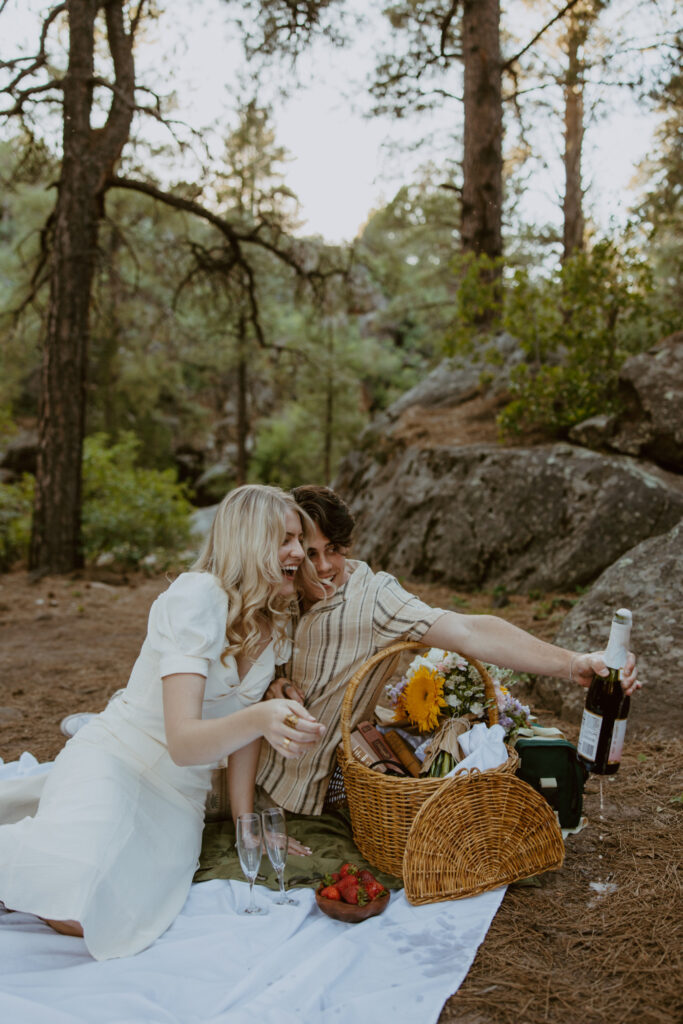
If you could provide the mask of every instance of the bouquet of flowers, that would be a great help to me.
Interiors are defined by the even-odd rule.
[[[497,703],[499,714],[499,724],[505,729],[506,740],[514,741],[520,729],[527,729],[531,727],[533,720],[529,707],[523,704],[510,693],[510,687],[519,679],[512,670],[503,670],[487,665],[487,669],[492,678],[496,692]]]
[[[458,719],[463,724],[460,731],[477,721],[485,721],[486,713],[492,702],[486,695],[483,680],[475,668],[459,654],[433,648],[427,652],[414,658],[403,677],[396,684],[387,686],[387,696],[394,709],[396,721],[407,719],[421,733],[436,733],[448,719]],[[510,694],[513,673],[486,665],[494,684],[500,724],[505,731],[505,741],[513,740],[520,728],[529,726],[531,719],[530,710]],[[428,773],[433,776],[445,775],[456,763],[444,731],[436,738],[445,745],[436,751],[432,750]]]

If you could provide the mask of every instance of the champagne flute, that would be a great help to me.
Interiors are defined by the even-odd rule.
[[[280,807],[273,807],[262,810],[263,834],[267,855],[277,875],[280,890],[279,896],[272,901],[280,905],[298,905],[298,900],[285,892],[284,881],[284,870],[286,862],[288,847],[288,841],[286,821],[284,809]]]
[[[262,854],[262,835],[261,818],[256,812],[239,815],[236,824],[236,842],[241,868],[250,885],[250,905],[241,913],[248,914],[264,914],[268,912],[255,904],[253,890],[254,883],[260,865]]]

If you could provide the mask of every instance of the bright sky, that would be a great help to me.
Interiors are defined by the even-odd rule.
[[[387,118],[369,121],[352,109],[346,94],[350,81],[361,83],[371,67],[378,40],[367,33],[353,50],[333,51],[319,45],[304,61],[304,88],[276,106],[277,141],[293,155],[286,171],[287,184],[300,197],[305,233],[318,233],[333,242],[353,238],[372,210],[391,197],[401,183],[409,180],[426,153],[389,157],[383,145],[387,139],[410,139],[422,134],[428,114],[398,123]],[[225,5],[219,0],[192,0],[161,18],[155,44],[139,54],[138,65],[141,79],[149,66],[149,82],[158,87],[159,64],[169,72],[169,88],[175,88],[181,106],[176,114],[198,127],[212,122],[230,108],[230,95],[235,95],[234,70],[240,63],[240,49],[231,39]],[[652,138],[652,118],[622,94],[619,108],[586,135],[584,163],[589,206],[604,229],[612,219],[622,223],[634,194],[629,191],[635,164],[647,154]],[[526,215],[535,220],[560,220],[557,192],[562,180],[551,172],[537,179],[524,200]],[[4,50],[7,55],[14,33],[30,38],[26,26],[31,10],[45,10],[47,4],[34,0],[11,0],[2,25],[10,15],[14,32],[4,35]],[[555,130],[557,147],[561,145],[561,122],[559,116]],[[451,112],[443,112],[440,119],[447,125]],[[186,26],[178,26],[178,16],[186,19]]]
[[[347,94],[356,92],[356,104],[362,102],[352,84],[362,85],[371,70],[376,53],[387,37],[366,35],[351,49],[336,51],[319,43],[303,60],[305,86],[285,102],[275,104],[278,140],[294,157],[287,168],[287,184],[300,197],[305,232],[319,234],[332,242],[352,239],[368,218],[369,213],[386,202],[430,154],[423,152],[389,156],[388,142],[413,140],[435,125],[448,128],[451,111],[415,116],[399,122],[388,117],[368,119],[352,107]],[[635,167],[651,147],[654,123],[651,114],[624,94],[619,95],[619,108],[588,130],[584,144],[584,186],[590,188],[586,203],[604,230],[612,222],[623,223],[633,198],[632,183]],[[196,65],[217,70],[239,60],[239,50],[231,43],[222,0],[194,0],[195,9],[203,9],[205,24],[194,21],[192,31],[186,35],[186,64],[197,98],[193,108],[195,117],[219,115],[214,75],[195,76]],[[524,199],[525,214],[533,220],[561,222],[561,202],[557,194],[563,183],[557,169],[539,178]],[[556,129],[556,145],[561,147],[562,123],[558,114]],[[366,0],[351,0],[351,4],[367,12]],[[528,17],[520,7],[520,17]]]

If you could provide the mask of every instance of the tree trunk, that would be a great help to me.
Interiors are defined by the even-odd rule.
[[[563,202],[563,261],[573,253],[584,249],[584,237],[583,196],[581,166],[584,125],[582,67],[579,51],[587,33],[572,17],[567,39],[568,57],[568,71],[564,90],[565,102],[565,147],[564,156],[565,178],[565,190]]]
[[[502,136],[503,132],[500,42],[500,0],[463,0],[462,43],[464,66],[464,145],[462,211],[462,243],[464,251],[496,258],[502,256]]]
[[[101,404],[101,429],[111,437],[115,437],[120,426],[117,397],[118,371],[118,355],[120,344],[121,329],[118,312],[123,299],[120,276],[116,264],[120,247],[120,235],[113,230],[109,237],[109,243],[103,257],[106,261],[106,286],[103,282],[101,294],[102,309],[96,349],[90,356],[91,375],[90,400],[94,389]]]
[[[42,367],[35,505],[30,551],[30,567],[41,572],[67,572],[82,565],[80,538],[81,500],[81,468],[85,421],[90,292],[97,255],[97,229],[102,214],[105,184],[129,135],[134,93],[134,71],[131,36],[124,29],[123,0],[68,0],[69,38],[69,61],[64,83],[63,159],[59,182],[50,268],[50,293]],[[91,128],[95,19],[100,8],[105,10],[108,41],[114,64],[116,87],[105,127],[97,131]]]

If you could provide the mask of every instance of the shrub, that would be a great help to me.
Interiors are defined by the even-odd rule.
[[[174,469],[160,470],[142,468],[135,464],[140,441],[131,433],[123,433],[115,443],[109,443],[106,434],[96,434],[86,438],[84,447],[82,536],[86,560],[91,561],[104,552],[111,553],[119,564],[134,565],[147,556],[157,554],[163,560],[187,545],[189,537],[189,516],[192,509],[183,486],[178,484]]]
[[[506,292],[505,327],[520,341],[529,361],[515,368],[511,375],[512,402],[505,407],[498,420],[504,434],[514,434],[525,428],[537,428],[558,436],[565,436],[571,426],[595,414],[616,411],[618,370],[629,354],[645,350],[671,328],[665,315],[656,309],[650,267],[630,252],[618,251],[610,242],[599,242],[590,252],[574,254],[551,277],[535,281],[526,270],[518,271]]]
[[[307,480],[317,480],[321,475],[321,441],[320,432],[314,419],[302,404],[290,403],[280,413],[264,421],[260,426],[250,465],[249,476],[251,481],[275,484],[287,489]]]
[[[31,514],[33,499],[33,478],[26,474],[19,484],[0,484],[0,571],[5,572],[17,561],[26,557],[30,538]]]

